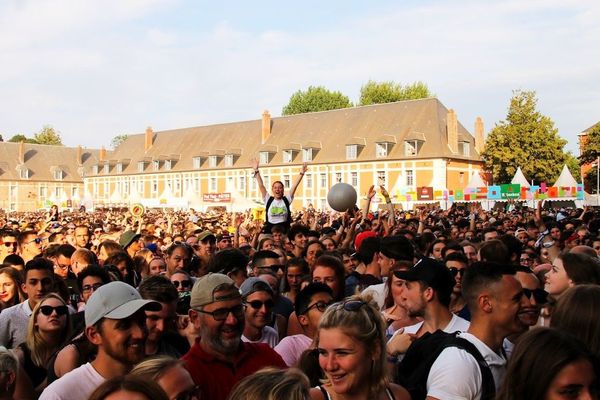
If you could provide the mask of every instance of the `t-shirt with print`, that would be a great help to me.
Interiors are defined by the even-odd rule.
[[[269,209],[267,211],[267,221],[273,224],[278,224],[285,223],[288,218],[288,212],[287,208],[283,199],[276,199],[274,198],[270,205]],[[267,194],[264,199],[265,206],[271,196],[271,195]],[[287,195],[285,196],[291,205],[293,199]]]

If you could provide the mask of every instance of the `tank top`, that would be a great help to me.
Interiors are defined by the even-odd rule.
[[[316,387],[323,393],[323,394],[326,400],[332,400],[331,396],[330,395],[325,389],[323,386],[320,385]],[[387,396],[389,400],[395,400],[395,397],[389,387],[386,387],[385,389]]]
[[[34,388],[38,386],[43,382],[47,375],[47,371],[46,368],[40,367],[34,364],[32,359],[30,350],[25,343],[21,343],[18,347],[22,351],[24,358],[23,368],[26,373],[31,381]]]

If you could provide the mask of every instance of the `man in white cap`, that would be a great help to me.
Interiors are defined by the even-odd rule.
[[[160,303],[149,300],[143,300],[135,288],[123,282],[115,281],[102,286],[95,291],[86,304],[85,315],[85,333],[89,341],[98,347],[98,354],[94,361],[85,364],[68,373],[48,386],[41,395],[40,400],[58,399],[65,400],[72,400],[86,399],[101,384],[108,379],[127,374],[135,364],[141,361],[145,355],[145,342],[148,334],[145,323],[146,317],[144,311],[160,311]]]

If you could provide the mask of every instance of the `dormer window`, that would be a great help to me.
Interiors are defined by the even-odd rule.
[[[201,157],[193,157],[192,162],[193,160],[193,168],[196,169],[200,169],[201,163]]]
[[[62,180],[64,177],[64,172],[62,170],[58,169],[53,172],[54,178],[56,180]]]
[[[213,168],[217,167],[218,159],[219,158],[215,155],[211,155],[209,156],[208,157],[208,161],[209,167]]]
[[[123,171],[123,165],[122,163],[118,163],[116,166],[116,172],[118,173],[122,173]]]
[[[291,163],[293,160],[293,151],[291,150],[284,150],[283,153],[283,162],[286,163]]]
[[[349,144],[347,145],[346,146],[346,159],[349,160],[353,160],[357,158],[358,150],[358,145],[354,144]]]
[[[261,151],[259,154],[259,161],[261,165],[265,165],[269,163],[270,159],[270,153],[267,151]]]
[[[224,157],[224,165],[227,167],[232,167],[234,163],[234,155],[232,154],[226,154]]]
[[[160,167],[160,162],[159,160],[155,160],[152,162],[153,166],[153,170],[155,171],[159,171]]]
[[[468,157],[470,156],[470,143],[468,142],[459,142],[459,151],[461,155]]]
[[[311,148],[304,148],[303,151],[303,162],[308,162],[313,161],[313,149]]]
[[[29,179],[29,169],[28,169],[25,167],[20,169],[20,178],[23,179]]]
[[[93,165],[92,169],[93,173],[93,174],[97,175],[99,172],[99,166],[97,165]]]
[[[172,160],[166,160],[164,165],[165,169],[165,170],[170,171],[172,168]]]
[[[389,143],[385,142],[381,142],[383,143],[376,143],[376,157],[378,158],[387,157],[388,155],[388,147]]]
[[[109,172],[109,164],[105,164],[103,168],[103,172],[104,174],[108,174]]]
[[[143,161],[139,161],[138,164],[138,172],[144,172],[145,166],[145,162]]]
[[[420,141],[416,140],[407,140],[404,142],[405,146],[405,156],[415,156],[418,154],[420,143]]]

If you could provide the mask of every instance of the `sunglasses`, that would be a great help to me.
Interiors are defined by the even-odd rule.
[[[268,300],[264,302],[259,300],[253,300],[255,301],[246,302],[245,305],[249,305],[254,309],[258,310],[265,306],[265,308],[270,309],[274,307],[274,301],[272,300]]]
[[[40,307],[40,311],[43,315],[48,316],[49,316],[55,311],[58,316],[62,316],[67,314],[68,310],[67,306],[63,305],[57,306],[55,307],[47,305],[44,305]]]
[[[201,398],[201,395],[199,386],[197,386],[180,394],[174,399],[177,400],[196,400]]]
[[[361,300],[348,300],[350,301],[346,301],[339,303],[338,304],[346,311],[357,311],[363,306],[367,304],[367,303]]]
[[[5,247],[17,247],[17,242],[5,242],[3,243]]]
[[[279,265],[275,264],[273,265],[257,267],[258,270],[269,270],[275,272],[276,272],[283,269],[284,267],[284,265]]]
[[[307,314],[311,309],[315,308],[320,312],[325,312],[325,310],[334,302],[326,302],[320,301],[313,304],[306,308],[306,310],[301,314]]]
[[[545,290],[538,288],[534,290],[523,288],[523,293],[527,298],[531,298],[532,294],[534,299],[538,304],[543,304],[547,303],[547,298],[548,294]]]
[[[239,319],[244,317],[244,306],[242,304],[229,308],[224,308],[218,309],[212,312],[207,311],[199,309],[195,309],[195,311],[205,314],[211,315],[216,321],[222,321],[226,320],[228,315],[231,313],[235,318]]]
[[[174,280],[172,282],[175,288],[179,288],[180,284],[182,288],[188,288],[191,286],[191,282],[190,280],[186,280],[178,281]]]
[[[454,267],[450,267],[449,270],[454,278],[455,277],[458,275],[462,278],[465,272],[465,268],[461,269]]]
[[[97,283],[95,284],[82,286],[82,291],[85,292],[94,291],[101,287],[104,284],[102,283]]]
[[[38,238],[36,238],[30,241],[26,242],[26,244],[34,243],[38,244],[42,243],[42,239]]]

